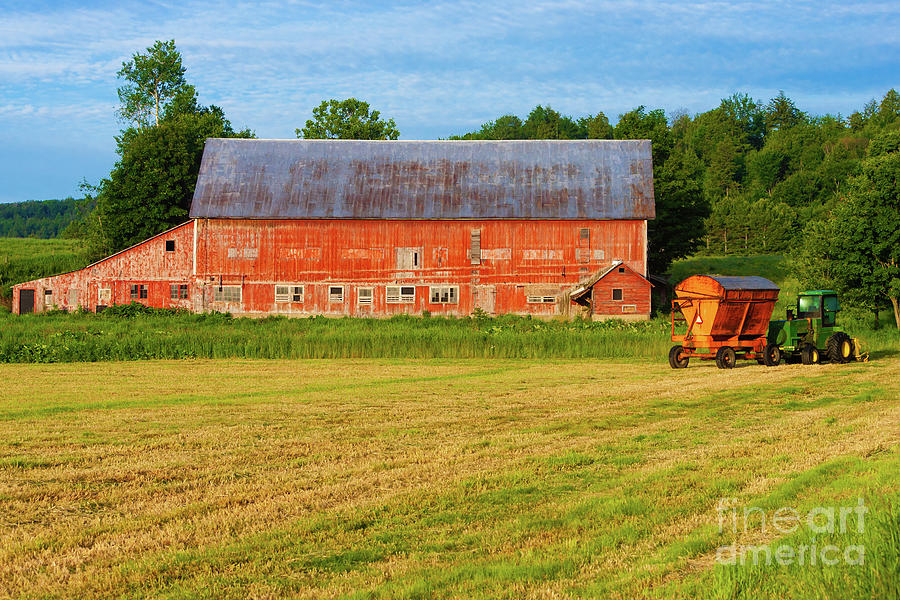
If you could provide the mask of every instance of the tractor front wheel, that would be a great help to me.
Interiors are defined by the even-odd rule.
[[[817,364],[820,358],[818,349],[814,345],[810,344],[805,344],[801,350],[801,360],[802,364],[807,365]]]
[[[668,358],[670,366],[674,369],[686,368],[689,363],[689,356],[683,353],[683,346],[677,345],[671,348],[669,352]]]
[[[853,343],[849,336],[843,332],[837,332],[828,338],[826,345],[826,353],[829,360],[833,363],[843,364],[852,361],[854,357],[854,352]]]
[[[719,369],[730,369],[734,367],[736,362],[736,352],[730,347],[724,346],[719,348],[716,354],[716,364]]]
[[[765,347],[763,361],[765,365],[771,367],[778,366],[781,361],[781,354],[780,347],[776,344],[770,343]]]

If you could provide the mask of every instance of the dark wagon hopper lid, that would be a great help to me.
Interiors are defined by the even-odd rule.
[[[725,290],[779,290],[780,288],[773,282],[765,278],[758,276],[727,276],[713,275],[709,278],[716,280]]]
[[[196,218],[289,219],[517,219],[574,220],[653,219],[655,210],[650,141],[641,140],[382,141],[356,140],[278,140],[208,139],[206,143],[189,217]]]
[[[694,296],[714,298],[719,297],[726,297],[731,298],[741,296],[760,298],[778,297],[779,287],[771,281],[765,278],[757,276],[692,275],[675,286],[676,295],[680,298],[685,298]]]

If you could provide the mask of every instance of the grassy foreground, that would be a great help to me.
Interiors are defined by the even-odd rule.
[[[708,598],[897,597],[900,559],[900,403],[900,359],[887,357],[867,364],[763,367],[754,364],[724,372],[707,363],[674,372],[663,362],[505,360],[181,361],[0,365],[0,596],[323,597],[386,598],[455,597],[660,597],[689,595]],[[854,506],[861,496],[870,510],[864,533],[834,537],[837,545],[863,544],[867,552],[864,566],[716,566],[716,547],[732,543],[797,545],[810,542],[808,526],[787,537],[762,527],[719,531],[716,508],[723,499],[763,509]]]

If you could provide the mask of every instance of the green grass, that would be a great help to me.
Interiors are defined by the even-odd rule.
[[[708,364],[675,372],[659,362],[571,360],[206,360],[50,365],[0,365],[0,523],[0,597],[339,597],[343,598],[696,597],[706,598],[897,597],[900,406],[900,358],[887,358],[857,368],[835,365],[719,370]],[[716,548],[736,541],[730,529],[719,530],[717,507],[722,498],[765,511],[854,505],[861,496],[870,510],[863,533],[822,537],[805,526],[788,537],[753,525],[737,542],[772,547],[829,543],[866,546],[865,565],[748,567],[715,563]],[[873,393],[866,402],[854,399],[862,389]]]
[[[81,268],[86,264],[80,253],[80,248],[77,240],[62,239],[9,238],[0,238],[0,297],[8,308],[11,297],[11,288],[14,284]]]
[[[55,362],[184,358],[375,358],[379,357],[440,358],[528,358],[551,357],[574,358],[624,358],[664,356],[670,344],[665,320],[631,323],[617,322],[547,321],[511,316],[492,318],[439,318],[395,317],[386,320],[318,317],[298,319],[275,317],[263,319],[235,318],[219,314],[198,315],[160,311],[135,311],[117,308],[97,315],[91,313],[75,314],[0,315],[0,362]]]

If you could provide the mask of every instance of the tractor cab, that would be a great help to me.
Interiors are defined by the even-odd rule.
[[[797,300],[797,308],[796,317],[800,319],[821,319],[822,326],[827,327],[834,327],[836,324],[836,315],[840,308],[836,291],[826,290],[816,290],[814,291],[805,291],[800,293]]]

